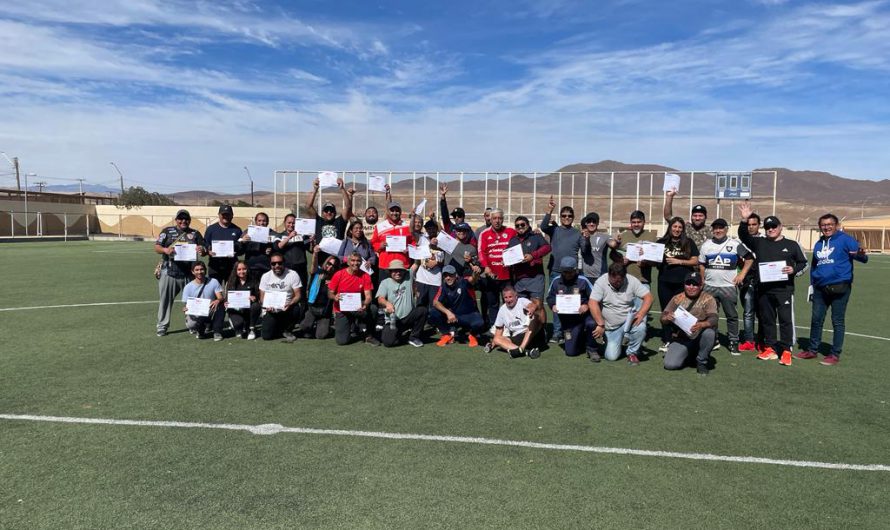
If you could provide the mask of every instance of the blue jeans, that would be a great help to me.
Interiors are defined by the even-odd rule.
[[[609,361],[615,361],[621,356],[623,339],[626,335],[628,339],[627,355],[638,354],[646,335],[647,325],[644,318],[641,323],[632,327],[626,334],[623,325],[615,329],[605,331],[606,345],[604,355],[605,359]]]
[[[824,320],[828,309],[830,306],[833,332],[831,355],[840,356],[843,345],[845,330],[845,314],[852,287],[851,285],[844,294],[836,295],[831,295],[814,286],[812,305],[810,338],[809,351],[818,351],[821,345]]]
[[[756,309],[755,294],[755,290],[753,286],[742,287],[740,293],[740,297],[742,301],[743,309],[743,328],[739,338],[743,342],[753,342],[755,338],[754,328],[755,324],[755,313]]]
[[[449,333],[453,327],[462,330],[472,334],[477,335],[485,331],[485,325],[481,313],[477,312],[466,313],[464,314],[454,313],[457,320],[456,324],[449,324],[444,314],[435,309],[429,309],[427,322],[437,328],[442,335]]]

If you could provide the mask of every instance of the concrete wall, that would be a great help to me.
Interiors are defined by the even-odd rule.
[[[0,200],[0,236],[11,236],[38,235],[38,228],[43,235],[64,235],[66,231],[66,223],[68,233],[86,235],[88,229],[94,232],[99,228],[95,218],[95,205],[39,202],[28,201],[27,212],[23,201],[11,200]]]

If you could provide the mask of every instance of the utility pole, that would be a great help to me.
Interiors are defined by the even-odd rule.
[[[20,173],[20,168],[19,161],[18,157],[13,157],[13,164],[16,177],[17,186],[17,190],[21,192]]]
[[[124,187],[123,177],[122,173],[116,164],[113,161],[109,163],[115,168],[115,169],[119,175],[120,179],[120,186],[122,196],[125,192]]]
[[[44,187],[48,184],[44,181],[39,181],[34,184],[38,187],[38,192],[41,193],[43,193]]]
[[[243,166],[250,180],[251,198],[251,207],[255,207],[254,192],[254,183],[251,175],[249,170],[247,166]]]
[[[79,193],[82,197],[84,195],[83,188],[83,183],[85,179],[81,178],[77,179],[79,183]]]

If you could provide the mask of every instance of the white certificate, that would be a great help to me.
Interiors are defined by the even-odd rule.
[[[246,309],[250,308],[250,291],[246,290],[232,290],[227,292],[228,307],[234,309]]]
[[[643,245],[634,243],[628,243],[626,247],[626,251],[625,256],[629,261],[636,262],[642,261],[644,253]]]
[[[218,241],[212,241],[212,250],[216,257],[235,257],[234,248],[234,241],[224,241],[220,240]]]
[[[201,317],[205,317],[209,316],[211,299],[189,297],[186,304],[187,314],[192,316]]]
[[[581,294],[556,294],[556,309],[559,314],[579,314],[581,303]]]
[[[665,245],[660,243],[652,243],[648,242],[642,244],[642,259],[646,261],[658,262],[659,263],[663,261],[664,255]]]
[[[423,199],[418,204],[414,210],[415,214],[419,215],[423,215],[427,203],[427,199]]]
[[[270,231],[269,227],[261,226],[249,225],[248,227],[247,234],[252,242],[267,243],[270,241]]]
[[[680,186],[680,176],[676,174],[672,173],[666,173],[664,176],[663,191],[666,192],[674,190],[679,190]]]
[[[320,188],[338,187],[338,175],[336,172],[328,171],[321,171],[318,175],[319,184]]]
[[[264,308],[277,309],[284,309],[287,302],[287,292],[281,291],[265,291],[262,304]]]
[[[373,275],[373,269],[369,261],[363,259],[361,264],[360,269],[370,275]]]
[[[416,246],[414,245],[407,245],[408,254],[410,259],[417,260],[428,259],[432,257],[431,248],[427,245]]]
[[[349,311],[358,311],[361,307],[361,293],[341,293],[340,296],[339,307],[340,311],[346,312]]]
[[[761,283],[781,281],[786,281],[789,276],[781,271],[787,264],[783,261],[773,261],[771,262],[764,262],[759,264],[759,279]]]
[[[174,244],[174,261],[197,261],[197,244]]]
[[[674,318],[673,323],[691,337],[693,333],[692,334],[691,328],[698,320],[695,316],[682,307],[677,307],[674,312]]]
[[[316,219],[295,219],[295,230],[298,234],[302,235],[311,236],[315,234],[316,226]]]
[[[458,243],[457,239],[444,232],[438,232],[437,239],[438,247],[449,254],[453,253]]]
[[[385,192],[385,177],[372,175],[368,177],[368,183],[367,187],[368,191],[379,192]]]
[[[325,237],[319,242],[319,246],[322,251],[330,255],[337,256],[339,252],[342,245],[343,241],[339,239],[331,237]]]
[[[504,266],[510,266],[521,262],[524,260],[524,256],[521,244],[515,245],[504,250],[502,254],[502,258]]]
[[[385,252],[405,252],[407,249],[407,236],[391,236],[387,235],[386,238],[386,245]]]

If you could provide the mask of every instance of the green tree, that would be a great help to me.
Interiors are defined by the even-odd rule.
[[[123,207],[129,209],[135,207],[157,205],[162,205],[167,206],[176,204],[171,198],[156,192],[150,192],[139,186],[129,188],[117,198],[115,204],[119,207]]]

